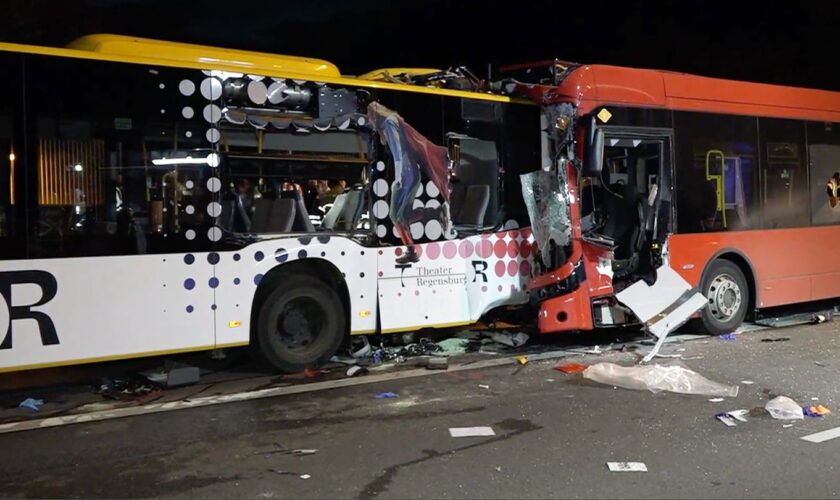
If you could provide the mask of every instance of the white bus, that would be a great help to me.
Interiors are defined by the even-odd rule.
[[[394,69],[350,78],[326,61],[106,35],[92,35],[59,49],[0,43],[1,88],[4,101],[0,108],[0,327],[0,372],[247,345],[251,344],[278,370],[299,370],[328,360],[349,336],[471,324],[493,309],[529,303],[525,284],[532,272],[532,241],[518,175],[541,169],[540,107],[498,95],[399,83],[412,70]],[[411,238],[417,242],[416,258],[400,259],[407,251],[389,217],[395,165],[386,142],[365,121],[366,105],[375,101],[395,111],[432,143],[450,148],[451,214],[456,236],[445,234],[439,186],[424,178],[412,201]]]

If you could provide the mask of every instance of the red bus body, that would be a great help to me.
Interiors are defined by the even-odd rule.
[[[840,93],[710,78],[664,71],[590,65],[577,67],[558,85],[542,96],[544,102],[570,102],[577,107],[578,116],[586,116],[601,107],[617,106],[678,111],[694,111],[754,117],[782,118],[823,122],[840,122]],[[705,269],[712,260],[722,256],[738,263],[750,284],[750,306],[755,309],[836,297],[840,297],[840,225],[668,235],[669,265],[693,286],[699,286]],[[571,196],[572,254],[566,264],[533,280],[530,287],[536,289],[569,277],[575,264],[581,256],[587,278],[577,289],[567,294],[541,301],[538,326],[542,332],[551,332],[593,329],[592,302],[613,293],[610,281],[596,272],[595,265],[603,251],[580,238],[580,205],[572,188]],[[575,168],[568,166],[569,186],[576,186],[578,173]]]

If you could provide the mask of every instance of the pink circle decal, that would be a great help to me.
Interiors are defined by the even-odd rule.
[[[511,240],[510,242],[509,240],[507,247],[507,251],[508,257],[513,258],[515,258],[519,252],[519,246],[516,242],[515,240]]]
[[[445,243],[443,247],[443,254],[446,259],[450,259],[454,258],[457,253],[457,248],[455,243],[450,241]]]
[[[440,247],[438,243],[430,243],[426,248],[426,254],[428,258],[433,260],[437,258],[440,254]]]
[[[497,289],[500,293],[503,289],[502,285],[498,285]]]
[[[531,244],[528,240],[523,240],[520,244],[519,252],[523,258],[528,258],[531,252]]]
[[[531,236],[532,232],[531,228],[525,228],[520,230],[520,235],[523,237],[521,238],[527,239]]]
[[[482,292],[487,292],[488,289],[486,285],[483,285],[481,289]]]
[[[417,255],[419,257],[423,255],[423,246],[417,245],[415,245],[414,248]]]
[[[519,230],[512,230],[508,232],[508,236],[509,235],[511,239],[515,239],[520,235]]]
[[[397,247],[395,250],[395,255],[398,257],[402,255],[403,254],[403,250],[401,248]]]
[[[497,258],[503,258],[507,251],[507,245],[503,239],[498,239],[494,245],[494,253]]]
[[[508,275],[512,277],[517,275],[519,270],[519,266],[515,260],[511,260],[510,262],[509,260],[507,267]]]
[[[474,246],[472,242],[468,240],[465,240],[460,243],[459,248],[459,255],[463,258],[467,258],[471,257],[474,249]]]
[[[504,276],[506,267],[503,261],[497,261],[495,265],[495,272],[498,277],[500,277]]]
[[[528,276],[530,273],[530,262],[526,260],[520,262],[519,269],[521,275],[524,276]]]
[[[478,247],[477,247],[476,251],[481,258],[485,259],[489,258],[492,254],[493,250],[493,245],[490,241],[486,239],[482,239],[479,243]]]

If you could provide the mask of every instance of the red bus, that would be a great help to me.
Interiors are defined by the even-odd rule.
[[[700,314],[704,326],[711,334],[732,331],[748,316],[759,309],[840,296],[840,260],[836,258],[840,234],[840,123],[840,93],[710,78],[665,71],[552,62],[547,77],[533,84],[510,83],[506,90],[528,94],[545,108],[559,180],[568,210],[565,234],[547,244],[551,257],[542,256],[546,270],[528,284],[539,303],[539,326],[542,332],[585,330],[622,323],[632,316],[621,304],[621,290],[642,280],[653,285],[660,270],[669,268],[707,297]],[[649,294],[652,310],[638,316],[649,323],[672,312],[682,300],[671,292]],[[522,66],[508,69],[533,74],[537,68]]]

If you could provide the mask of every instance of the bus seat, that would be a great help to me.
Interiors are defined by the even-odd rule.
[[[278,199],[271,202],[273,203],[268,222],[267,232],[272,233],[282,233],[291,232],[295,218],[296,210],[295,199]]]
[[[251,224],[250,232],[255,233],[283,233],[291,231],[295,216],[296,211],[295,200],[291,199],[281,199],[277,200],[263,199],[255,200],[254,209],[254,215]]]
[[[254,201],[253,206],[253,213],[248,230],[249,232],[258,233],[266,232],[269,223],[268,222],[273,204],[273,200],[261,198]]]
[[[336,225],[336,229],[346,231],[352,231],[356,226],[361,217],[364,201],[364,191],[354,189],[346,193],[347,198],[342,211],[339,215],[338,220]]]
[[[462,225],[483,226],[486,212],[489,204],[490,196],[490,189],[489,185],[483,184],[478,185],[471,185],[467,187],[462,206],[460,208],[457,218],[453,218],[453,222],[458,225]]]
[[[281,199],[291,199],[294,201],[296,209],[292,230],[298,232],[314,232],[315,230],[305,206],[302,194],[296,190],[291,191],[283,191],[281,194]]]
[[[321,224],[321,228],[329,230],[333,230],[346,203],[347,197],[347,193],[343,193],[336,196],[336,197],[331,208],[325,215]]]
[[[218,224],[222,229],[230,231],[233,227],[234,218],[235,210],[235,200],[222,200],[221,205],[221,212],[218,218]]]
[[[639,251],[639,244],[638,239],[641,231],[640,206],[639,196],[635,186],[628,184],[617,184],[612,184],[604,196],[604,204],[606,221],[600,234],[611,239],[616,243],[615,256],[617,260],[629,259]]]
[[[458,220],[466,193],[466,186],[462,184],[453,184],[450,196],[450,216],[453,222]]]

